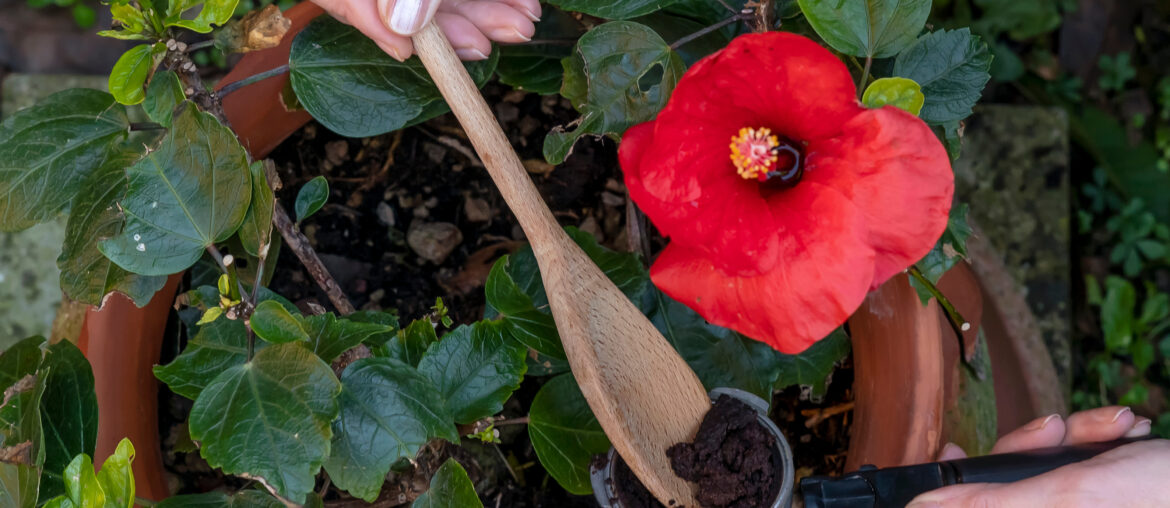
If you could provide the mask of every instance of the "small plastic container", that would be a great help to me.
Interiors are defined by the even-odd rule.
[[[770,508],[789,508],[794,488],[794,469],[791,449],[781,431],[768,417],[768,404],[756,395],[734,388],[715,388],[708,394],[713,402],[723,395],[728,395],[740,400],[756,411],[758,420],[774,437],[781,471],[780,488]],[[616,481],[609,481],[613,478],[615,464],[618,457],[615,449],[611,448],[606,456],[605,467],[598,469],[591,468],[591,482],[595,496],[601,508],[624,508],[616,492]]]

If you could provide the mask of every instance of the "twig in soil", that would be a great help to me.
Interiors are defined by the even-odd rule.
[[[436,135],[431,133],[425,129],[418,129],[433,140],[458,152],[470,161],[471,165],[477,167],[485,167],[480,159],[472,150],[456,139],[450,136],[444,135]]]
[[[286,64],[276,68],[253,75],[225,85],[219,91],[219,98],[222,99],[235,91],[251,84],[287,73],[290,67]]]
[[[345,315],[352,314],[356,310],[326,268],[309,243],[308,239],[297,229],[282,206],[277,203],[273,216],[273,223],[284,239],[285,245],[293,251],[320,287],[325,291],[331,302],[340,314]]]
[[[826,419],[839,414],[848,412],[853,410],[855,404],[852,400],[838,405],[827,408],[819,408],[802,410],[801,415],[807,417],[805,424],[805,428],[811,428],[815,426]]]

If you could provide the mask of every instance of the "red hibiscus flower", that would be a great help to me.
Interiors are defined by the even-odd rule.
[[[651,268],[652,281],[671,297],[691,307],[709,321],[764,342],[784,353],[799,353],[843,323],[860,304],[867,292],[922,258],[945,230],[953,189],[953,175],[945,149],[921,119],[891,106],[868,110],[859,104],[850,74],[839,59],[809,39],[790,33],[775,32],[740,36],[727,47],[695,64],[681,79],[658,119],[629,128],[620,146],[620,160],[630,195],[670,242]]]

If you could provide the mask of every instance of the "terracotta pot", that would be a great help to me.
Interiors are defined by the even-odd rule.
[[[170,494],[163,465],[158,424],[158,383],[151,368],[159,361],[163,334],[181,275],[173,275],[146,307],[139,309],[127,298],[119,294],[111,295],[101,309],[89,308],[78,344],[92,364],[99,407],[99,419],[95,463],[101,463],[113,452],[121,438],[129,437],[137,450],[133,465],[139,497],[160,501]],[[305,112],[287,112],[280,100],[280,93],[289,79],[286,74],[241,88],[223,100],[226,115],[244,147],[256,158],[263,157],[312,118]],[[310,21],[324,12],[318,7],[306,1],[291,8],[284,15],[292,20],[292,28],[279,47],[247,54],[220,83],[225,84],[286,64],[292,40]]]

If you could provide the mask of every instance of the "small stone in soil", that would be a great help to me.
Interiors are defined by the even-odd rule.
[[[491,221],[492,217],[492,211],[490,206],[485,199],[469,196],[465,196],[464,209],[465,215],[468,221],[478,223]]]
[[[411,249],[422,258],[440,265],[462,241],[462,235],[459,229],[454,224],[443,222],[424,223],[420,221],[414,221],[411,225],[407,235],[407,242]]]

